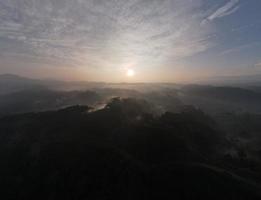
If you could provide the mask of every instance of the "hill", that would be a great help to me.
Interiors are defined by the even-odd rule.
[[[1,199],[54,199],[157,199],[162,198],[169,199],[260,199],[260,177],[258,173],[260,169],[260,163],[240,155],[240,151],[228,137],[219,128],[213,119],[199,110],[192,107],[188,107],[179,113],[166,113],[160,116],[153,115],[153,109],[149,103],[143,100],[113,98],[104,109],[93,111],[89,106],[75,106],[56,111],[51,111],[39,113],[32,113],[2,117],[0,121],[0,155],[3,163],[0,167],[1,178],[0,183]],[[238,172],[243,168],[257,175],[253,177],[248,174]],[[238,152],[236,156],[227,154],[228,150]]]

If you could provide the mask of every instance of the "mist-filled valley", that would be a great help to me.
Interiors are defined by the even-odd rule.
[[[0,102],[0,155],[2,162],[0,169],[1,198],[7,199],[143,199],[261,199],[261,173],[261,92],[259,86],[251,85],[246,87],[236,86],[191,85],[156,83],[117,84],[86,82],[67,82],[29,79],[12,75],[1,75]]]

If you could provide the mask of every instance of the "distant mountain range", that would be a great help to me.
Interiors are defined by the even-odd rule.
[[[220,76],[212,77],[200,80],[198,83],[203,84],[223,85],[227,85],[248,86],[253,86],[253,85],[257,86],[261,86],[261,74],[258,74],[256,75],[235,76]]]
[[[248,111],[257,113],[261,113],[261,86],[248,83],[235,85],[234,83],[227,86],[222,86],[217,84],[209,85],[181,85],[169,83],[111,83],[87,82],[71,82],[51,80],[40,80],[27,78],[9,74],[0,75],[0,114],[47,110],[60,108],[71,105],[77,104],[86,105],[102,104],[112,97],[136,98],[145,99],[151,103],[157,105],[159,110],[168,110],[175,111],[181,104],[189,105],[193,105],[200,108],[208,113],[214,113],[222,111],[243,112]],[[258,75],[254,78],[251,80],[258,80]]]
[[[104,83],[88,82],[70,82],[55,80],[50,80],[44,79],[46,80],[33,79],[11,74],[4,74],[0,75],[0,95],[2,94],[6,94],[15,92],[23,90],[43,88],[47,89],[62,90],[76,90],[92,88],[100,87],[105,84]]]
[[[27,78],[22,77],[10,74],[2,74],[4,75],[0,75],[0,94],[12,93],[13,92],[26,89],[38,87],[43,87],[43,83],[41,81]]]
[[[99,87],[103,86],[108,85],[112,87],[114,86],[119,87],[127,87],[131,85],[139,86],[139,87],[143,86],[144,87],[150,85],[157,86],[155,85],[172,86],[178,86],[181,84],[167,83],[111,83],[99,82],[77,81],[64,81],[48,79],[34,79],[12,74],[0,74],[0,94],[3,93],[9,92],[9,90],[17,90],[25,88],[38,86],[47,87],[51,88],[56,87],[60,89],[63,87],[73,87],[77,88],[86,87]],[[215,85],[220,86],[230,86],[247,87],[252,86],[261,87],[261,73],[256,75],[240,76],[219,76],[207,78],[193,82],[189,83],[190,84]]]

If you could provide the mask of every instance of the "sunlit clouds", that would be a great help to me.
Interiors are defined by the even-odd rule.
[[[190,1],[188,0],[167,0],[163,1],[155,0],[151,1],[141,0],[89,0],[85,1],[77,0],[51,0],[47,1],[33,0],[1,0],[0,8],[1,10],[0,19],[1,43],[8,43],[5,47],[6,51],[1,53],[7,54],[11,57],[22,56],[30,60],[34,58],[38,62],[47,62],[48,64],[61,61],[74,66],[84,65],[88,67],[118,67],[133,60],[141,65],[160,64],[168,59],[184,57],[203,51],[209,48],[210,44],[207,39],[210,30],[200,28],[199,24],[204,17],[204,13],[200,9],[202,2],[201,0]]]
[[[0,0],[0,59],[9,62],[33,66],[41,68],[47,66],[58,70],[62,67],[71,67],[83,69],[85,73],[97,70],[95,73],[105,74],[105,70],[119,70],[119,75],[122,68],[130,63],[135,63],[135,67],[145,69],[158,70],[167,67],[176,66],[175,62],[184,60],[188,57],[209,51],[218,44],[218,31],[214,21],[232,15],[238,11],[240,4],[239,0],[225,0],[221,2],[202,0],[80,0]]]

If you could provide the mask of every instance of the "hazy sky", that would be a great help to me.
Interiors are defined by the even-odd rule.
[[[240,75],[261,73],[261,0],[255,0],[0,0],[0,73],[12,73],[40,78],[49,78],[95,81],[181,81],[193,81],[201,77],[229,75]],[[132,78],[126,76],[127,69],[135,70],[135,74]]]

